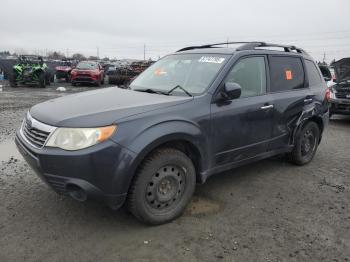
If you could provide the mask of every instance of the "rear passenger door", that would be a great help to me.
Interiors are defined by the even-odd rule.
[[[303,60],[301,56],[281,55],[269,55],[268,59],[269,61],[270,83],[268,92],[272,95],[274,105],[273,114],[273,118],[272,139],[269,145],[269,151],[283,149],[289,144],[290,136],[296,124],[304,109],[307,105],[312,103],[313,99],[310,91],[307,87]]]

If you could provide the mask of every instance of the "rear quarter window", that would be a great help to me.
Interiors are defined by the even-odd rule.
[[[314,62],[307,60],[305,60],[305,64],[308,78],[309,82],[309,85],[312,86],[318,85],[323,82],[320,74],[317,68],[317,67]]]
[[[296,89],[304,88],[304,72],[302,62],[299,57],[277,56],[269,56],[270,73],[270,77],[271,83],[270,88],[270,92],[275,92],[288,91]]]

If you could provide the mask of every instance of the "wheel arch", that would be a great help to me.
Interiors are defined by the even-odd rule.
[[[188,156],[192,161],[196,171],[196,182],[202,183],[203,181],[201,175],[201,171],[203,167],[204,156],[203,149],[194,143],[192,138],[188,135],[179,133],[174,133],[159,138],[153,141],[142,149],[138,154],[135,160],[134,164],[134,168],[132,178],[135,175],[139,167],[149,154],[150,154],[156,150],[162,148],[173,148],[178,150],[182,152]]]
[[[302,128],[305,124],[311,121],[316,123],[320,131],[319,135],[320,135],[319,139],[319,143],[321,142],[323,130],[324,130],[325,125],[324,121],[322,117],[317,115],[312,115],[310,116],[301,118],[301,119],[296,126],[293,133],[291,144],[294,144],[295,140]]]

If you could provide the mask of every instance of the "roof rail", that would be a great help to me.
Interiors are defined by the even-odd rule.
[[[219,43],[209,44],[197,46],[191,46],[183,48],[175,52],[179,52],[197,49],[212,48],[219,46],[231,44],[243,44],[236,49],[236,50],[240,51],[245,50],[253,50],[257,48],[264,47],[274,47],[283,48],[285,52],[290,52],[295,51],[299,53],[306,53],[303,49],[295,47],[296,46],[290,45],[284,45],[274,44],[256,41],[251,41],[253,42],[229,42]]]

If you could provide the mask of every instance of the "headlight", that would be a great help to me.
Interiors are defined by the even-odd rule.
[[[336,99],[335,93],[336,93],[335,89],[334,91],[333,88],[330,88],[330,98],[332,99]]]
[[[65,150],[77,150],[89,147],[98,143],[102,142],[106,140],[113,135],[117,128],[116,124],[111,126],[96,128],[57,128],[51,136],[45,146],[52,147],[57,147],[61,148]]]

